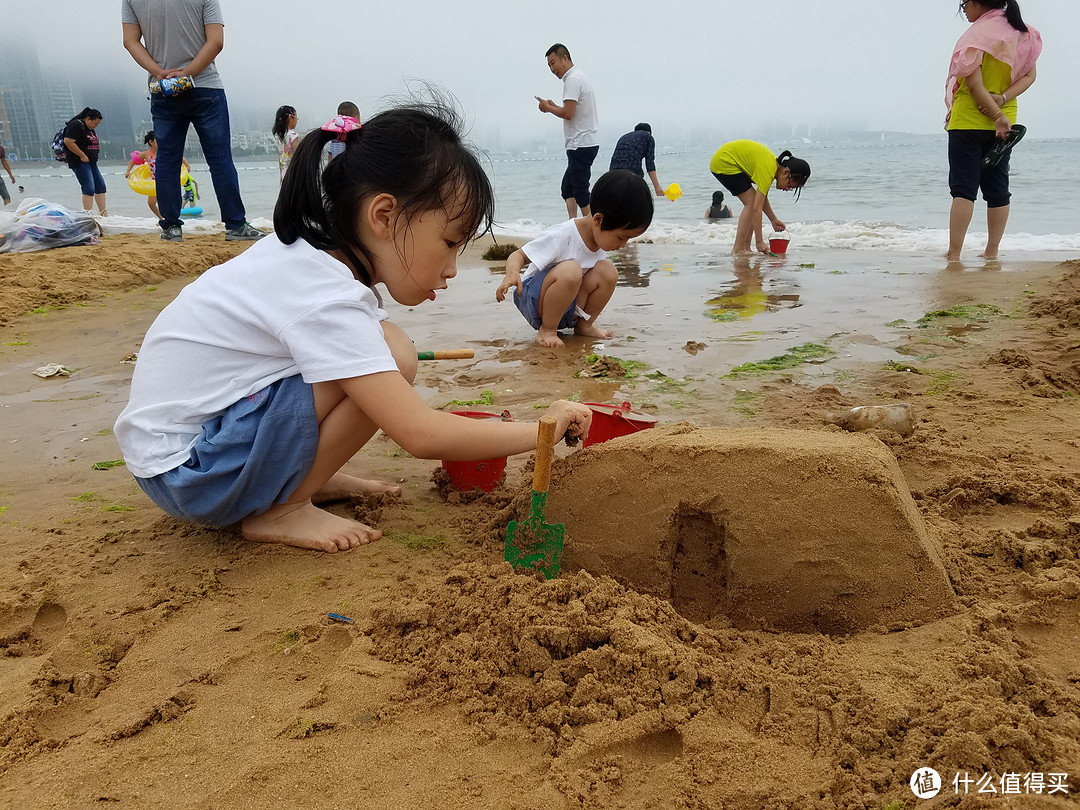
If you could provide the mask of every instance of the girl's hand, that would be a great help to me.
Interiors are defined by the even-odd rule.
[[[765,242],[756,240],[756,248],[758,252],[765,254],[771,253],[769,246]]]
[[[771,224],[774,230],[778,232],[782,232],[786,230],[786,224],[778,219],[771,220]]]
[[[557,400],[550,405],[547,410],[547,415],[551,416],[557,420],[556,432],[556,441],[562,438],[575,439],[586,436],[591,425],[592,411],[584,405],[564,400]]]
[[[511,270],[507,270],[504,278],[496,292],[496,298],[497,302],[502,302],[505,298],[505,296],[511,287],[515,287],[519,296],[523,294],[523,286],[519,272]]]
[[[1005,138],[1011,130],[1011,125],[1007,117],[1001,112],[995,119],[995,133],[997,138]]]

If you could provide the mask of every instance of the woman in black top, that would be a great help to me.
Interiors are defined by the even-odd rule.
[[[90,213],[95,202],[101,216],[107,216],[106,201],[106,185],[97,165],[99,152],[98,138],[94,131],[102,119],[101,112],[93,108],[86,107],[67,123],[64,133],[64,143],[67,154],[67,165],[74,173],[79,181],[82,192],[82,207],[85,213]]]
[[[707,209],[705,213],[706,218],[713,219],[732,218],[732,213],[729,206],[724,203],[724,192],[719,190],[713,192],[712,199],[712,203]]]

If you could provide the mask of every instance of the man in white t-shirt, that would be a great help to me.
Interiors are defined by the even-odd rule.
[[[555,43],[546,52],[547,63],[552,73],[563,81],[563,105],[535,95],[541,112],[550,113],[563,120],[564,135],[568,164],[562,180],[561,191],[570,220],[577,217],[579,207],[582,216],[590,216],[590,188],[591,166],[599,151],[597,111],[594,92],[585,74],[573,64],[569,51],[562,43]]]

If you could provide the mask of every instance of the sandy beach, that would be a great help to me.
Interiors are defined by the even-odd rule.
[[[238,533],[182,524],[151,505],[122,466],[110,428],[126,400],[132,357],[155,314],[200,271],[245,249],[216,236],[187,236],[182,246],[131,234],[106,237],[100,245],[0,257],[0,528],[0,808],[171,807],[200,808],[756,808],[1075,807],[1080,796],[1080,260],[947,272],[923,259],[831,254],[828,262],[766,259],[735,266],[696,247],[632,246],[617,257],[624,281],[611,305],[612,342],[570,340],[563,351],[537,349],[514,307],[492,301],[501,270],[470,247],[448,292],[417,310],[390,309],[421,349],[474,348],[474,360],[422,362],[416,385],[433,407],[488,399],[471,407],[533,420],[554,397],[633,404],[660,424],[627,439],[556,451],[548,516],[567,525],[566,558],[557,580],[515,573],[502,561],[506,523],[528,516],[532,457],[510,458],[502,485],[479,498],[437,486],[439,462],[412,458],[380,434],[346,467],[352,473],[402,482],[402,498],[353,500],[330,508],[382,528],[383,540],[336,556],[245,542]],[[822,422],[826,412],[900,401],[911,404],[916,430],[907,437],[883,428],[853,434]],[[826,348],[783,369],[734,371],[810,344]],[[943,778],[939,795],[921,801],[908,786],[913,774],[930,767]],[[60,362],[71,376],[37,378],[35,368]]]

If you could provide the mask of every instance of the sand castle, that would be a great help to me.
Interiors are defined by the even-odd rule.
[[[655,428],[577,452],[555,471],[548,503],[548,520],[566,525],[565,570],[583,569],[610,576],[640,591],[668,599],[686,618],[703,623],[723,616],[738,628],[837,633],[920,624],[955,612],[955,598],[944,569],[938,541],[929,534],[893,454],[873,437],[825,431],[696,428],[684,424]]]

